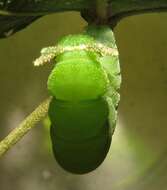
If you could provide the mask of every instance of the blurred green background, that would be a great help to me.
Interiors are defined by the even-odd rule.
[[[165,22],[167,18],[167,13],[154,13],[152,14],[145,14],[127,17],[121,20],[117,25],[114,30],[118,48],[119,49],[123,80],[121,91],[121,100],[119,108],[119,115],[117,127],[114,135],[112,145],[109,153],[103,164],[96,170],[86,175],[73,175],[61,169],[56,162],[49,148],[49,131],[41,124],[32,130],[0,160],[0,190],[60,190],[99,190],[103,189],[108,190],[166,190],[167,172],[167,129],[166,125],[167,121],[167,59],[167,25]],[[0,132],[0,140],[4,137],[24,119],[44,98],[48,96],[46,86],[47,78],[52,68],[50,65],[34,68],[32,62],[38,56],[42,47],[54,45],[59,37],[67,34],[80,33],[86,25],[86,23],[77,12],[68,12],[55,14],[43,17],[22,31],[7,39],[0,40]]]

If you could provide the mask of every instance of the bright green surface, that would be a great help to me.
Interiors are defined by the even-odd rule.
[[[63,37],[58,41],[58,45],[62,46],[60,47],[73,46],[77,46],[81,44],[86,44],[84,45],[92,44],[94,43],[94,39],[91,37],[87,35],[79,34],[77,35],[68,35]]]
[[[59,55],[55,63],[56,64],[49,77],[48,82],[48,89],[54,97],[60,100],[76,101],[81,100],[95,99],[101,96],[106,92],[107,88],[107,84],[108,82],[107,77],[100,64],[97,60],[98,56],[97,54],[92,52],[86,51],[72,51],[70,52],[65,52]],[[85,45],[94,44],[95,42],[92,38],[86,35],[73,35],[62,38],[58,43],[61,47],[72,46],[70,47],[81,45]]]
[[[87,59],[82,59],[75,57],[73,59],[61,62],[58,63],[53,70],[50,75],[48,81],[48,89],[51,93],[53,95],[58,99],[63,100],[69,100],[73,101],[91,99],[95,99],[103,95],[104,95],[105,92],[107,88],[107,79],[105,74],[100,65],[100,63]]]

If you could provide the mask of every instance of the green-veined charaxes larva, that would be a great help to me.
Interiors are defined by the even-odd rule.
[[[117,50],[111,29],[102,26],[94,29],[88,28],[86,32],[82,34],[68,35],[59,40],[55,46],[43,48],[41,52],[41,56],[33,62],[36,66],[45,64],[52,61],[55,65],[49,76],[47,84],[48,90],[53,97],[49,107],[49,117],[51,121],[51,126],[50,131],[53,150],[54,155],[58,163],[67,171],[78,174],[83,174],[91,171],[97,168],[104,160],[108,152],[110,146],[113,133],[115,128],[117,115],[117,108],[120,97],[118,91],[121,81],[120,69]]]

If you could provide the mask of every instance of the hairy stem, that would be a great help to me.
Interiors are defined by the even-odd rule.
[[[19,126],[9,133],[0,143],[0,157],[4,154],[15,144],[27,133],[28,133],[30,129],[34,127],[39,121],[45,117],[48,111],[49,104],[51,100],[51,97],[50,97],[44,101],[29,115],[21,122]]]

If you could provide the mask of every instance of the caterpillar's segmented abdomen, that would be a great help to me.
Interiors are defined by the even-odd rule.
[[[40,65],[51,60],[55,60],[55,66],[49,76],[47,85],[49,92],[53,97],[49,107],[49,115],[51,122],[51,131],[50,129],[53,151],[56,159],[63,168],[73,173],[81,174],[89,172],[97,168],[102,163],[106,156],[110,146],[112,135],[114,131],[116,123],[117,113],[116,109],[120,98],[117,90],[119,89],[121,80],[120,75],[120,69],[116,47],[113,43],[114,41],[113,36],[110,32],[110,43],[109,47],[103,44],[103,40],[99,40],[90,36],[88,35],[70,35],[65,37],[59,41],[56,47],[46,48],[44,49],[40,58],[36,61],[36,65]],[[107,35],[110,30],[106,29],[102,31],[104,38],[108,39]]]
[[[50,104],[49,113],[50,118],[52,123],[50,132],[51,136],[53,150],[55,157],[58,162],[64,169],[73,173],[83,174],[91,171],[95,169],[102,163],[105,158],[110,146],[111,141],[111,137],[110,128],[108,124],[108,112],[109,112],[107,103],[105,99],[101,98],[94,100],[78,102],[71,102],[59,101],[54,98]]]

